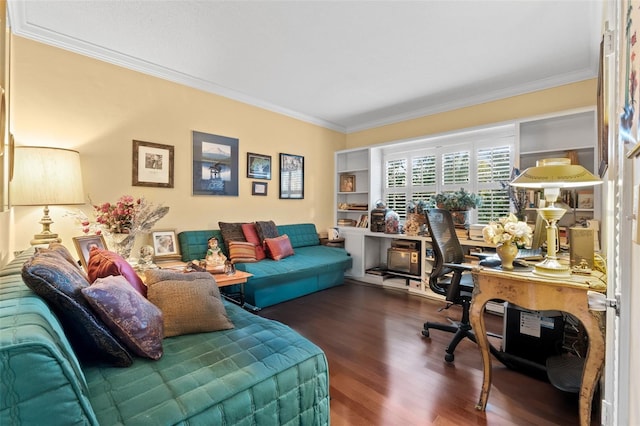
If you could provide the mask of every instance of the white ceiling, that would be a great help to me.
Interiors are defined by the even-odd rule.
[[[344,132],[349,132],[596,77],[603,1],[586,0],[360,1],[240,1],[144,0],[111,1],[9,0],[9,21],[15,34],[258,106]]]

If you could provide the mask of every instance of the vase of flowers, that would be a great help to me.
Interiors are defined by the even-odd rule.
[[[96,220],[112,243],[111,248],[126,259],[129,258],[132,249],[137,235],[141,233],[148,233],[159,219],[165,216],[169,212],[169,207],[156,206],[142,198],[135,199],[129,195],[124,195],[113,204],[108,202],[98,205],[94,205]]]
[[[496,244],[496,253],[501,258],[502,269],[513,269],[513,261],[517,255],[519,246],[523,247],[531,244],[532,232],[530,227],[523,221],[519,221],[513,213],[508,214],[510,215],[501,218],[497,221],[493,221],[483,228],[483,237],[486,243]]]
[[[95,221],[91,221],[83,212],[70,213],[80,224],[83,234],[104,234],[108,239],[110,249],[116,252],[126,259],[129,259],[137,235],[150,232],[156,222],[168,213],[170,207],[157,206],[141,198],[136,199],[129,195],[124,195],[114,203],[105,202],[99,205],[93,205],[95,217]]]

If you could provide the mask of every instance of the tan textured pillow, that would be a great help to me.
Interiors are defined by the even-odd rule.
[[[220,296],[219,290],[212,275],[205,272],[182,273],[165,271],[147,271],[146,275],[148,288],[147,295],[148,300],[154,304],[163,312],[164,337],[168,337],[186,334],[222,330],[234,328],[233,324],[228,317]]]

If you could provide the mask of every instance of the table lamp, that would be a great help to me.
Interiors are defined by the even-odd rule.
[[[534,273],[543,276],[560,278],[570,276],[571,272],[569,265],[560,263],[557,258],[558,244],[558,232],[557,223],[567,210],[554,206],[562,188],[571,188],[596,185],[603,183],[600,179],[580,165],[572,165],[569,158],[552,158],[537,161],[535,166],[527,169],[513,180],[510,185],[518,187],[543,189],[546,207],[537,209],[538,214],[546,221],[547,243],[547,256],[543,261],[535,265]]]
[[[10,200],[12,205],[21,206],[44,206],[44,215],[39,222],[42,226],[42,231],[31,240],[31,245],[37,245],[48,244],[52,242],[61,242],[61,238],[50,230],[53,221],[49,215],[49,205],[62,205],[85,204],[79,153],[71,150],[45,147],[32,147],[22,146],[15,148],[14,163],[14,174],[10,184]]]

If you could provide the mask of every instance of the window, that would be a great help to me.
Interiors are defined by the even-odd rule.
[[[510,207],[507,189],[502,186],[509,181],[514,161],[515,138],[513,126],[504,126],[494,129],[484,130],[439,138],[430,139],[392,146],[385,148],[382,157],[385,180],[383,187],[383,197],[388,208],[393,209],[403,221],[406,217],[406,207],[408,202],[422,200],[430,203],[434,195],[441,192],[455,191],[463,188],[482,197],[481,207],[471,211],[471,220],[475,223],[486,223],[510,212]]]

